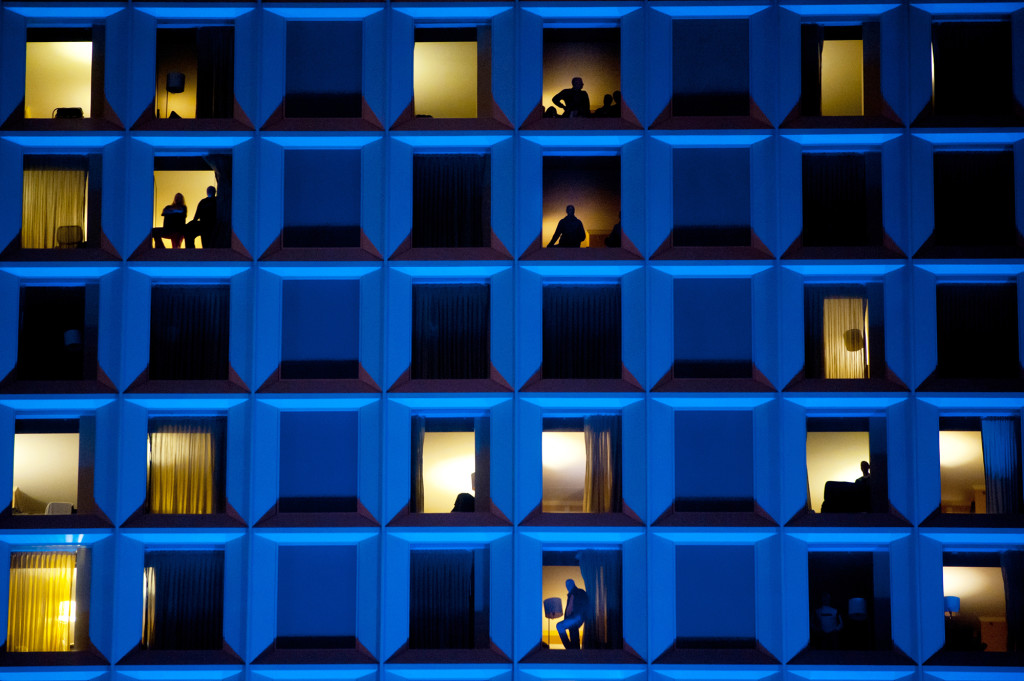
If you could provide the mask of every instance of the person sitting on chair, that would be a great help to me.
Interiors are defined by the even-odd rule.
[[[589,608],[589,598],[585,590],[576,587],[574,581],[570,579],[565,584],[568,592],[565,611],[562,621],[555,626],[565,649],[580,650],[579,628],[584,624]]]
[[[160,249],[165,248],[161,238],[169,238],[174,248],[179,248],[184,237],[187,208],[182,193],[176,193],[171,204],[164,207],[161,214],[163,218],[163,227],[152,229],[152,236],[155,242],[154,247]]]

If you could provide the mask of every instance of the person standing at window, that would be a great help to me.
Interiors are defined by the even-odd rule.
[[[565,649],[580,650],[579,628],[584,624],[589,606],[589,598],[585,590],[577,587],[572,579],[565,582],[568,592],[565,613],[562,621],[557,624],[556,628]]]
[[[575,215],[575,209],[573,205],[568,205],[566,208],[566,217],[562,218],[558,223],[555,231],[550,241],[547,246],[549,248],[555,246],[557,241],[557,246],[567,248],[578,248],[587,237],[583,224]]]

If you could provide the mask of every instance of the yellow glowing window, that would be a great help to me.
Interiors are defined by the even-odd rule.
[[[831,379],[868,378],[870,364],[868,334],[868,301],[862,298],[844,297],[830,297],[824,299],[823,322],[823,330],[825,362],[825,378]]]
[[[17,515],[43,514],[56,515],[68,515],[78,504],[79,435],[76,421],[38,421],[29,420],[17,422],[14,443],[12,512]],[[59,430],[76,432],[42,432],[47,430]],[[51,423],[57,423],[57,427],[46,427]]]
[[[74,645],[76,566],[76,554],[72,552],[40,551],[36,552],[16,552],[11,554],[7,651],[12,652],[68,652]]]
[[[478,114],[478,47],[475,28],[459,28],[455,29],[417,29],[413,63],[415,115],[436,118],[475,118]]]
[[[576,431],[545,431],[542,435],[542,453],[543,485],[542,512],[584,512],[584,490],[586,475],[586,447],[583,430]]]
[[[476,437],[474,432],[459,431],[461,432],[425,432],[423,448],[423,513],[450,513],[456,504],[460,494],[473,494],[475,485],[476,451]]]
[[[942,429],[939,434],[940,474],[941,478],[941,511],[948,513],[987,513],[985,473],[981,430],[950,430]]]
[[[88,239],[88,159],[84,157],[64,156],[25,156],[24,161],[21,248],[74,248],[82,245]]]
[[[184,199],[185,216],[184,221],[188,223],[196,218],[196,210],[200,201],[207,197],[207,187],[217,187],[215,171],[208,168],[203,170],[154,170],[154,181],[153,227],[163,227],[165,222],[164,209],[175,204],[175,196],[180,193]],[[163,238],[165,248],[181,246],[171,238]],[[200,248],[204,247],[202,233],[194,241],[196,247]],[[207,165],[197,158],[194,165],[201,166]]]
[[[58,109],[82,109],[82,117],[89,117],[91,113],[92,42],[87,41],[28,41],[26,45],[25,118],[52,118],[58,113]]]
[[[1019,551],[1008,551],[1001,555],[992,553],[962,554],[945,554],[943,558],[942,580],[946,623],[946,650],[983,650],[987,652],[1006,652],[1008,648],[1007,603],[1007,587],[1001,562],[1012,564],[1013,559],[1007,560],[1006,554],[1019,554]]]
[[[806,460],[810,508],[818,513],[867,511],[869,507],[868,485],[856,483],[866,476],[860,463],[871,461],[869,432],[865,430],[850,432],[808,432],[806,442]]]
[[[821,53],[821,116],[859,116],[864,114],[864,56],[863,39],[825,39],[822,44]]]

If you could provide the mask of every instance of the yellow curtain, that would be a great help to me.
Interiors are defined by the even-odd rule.
[[[76,558],[74,553],[44,551],[11,553],[7,650],[11,652],[68,652],[73,642],[74,585]]]
[[[142,643],[148,648],[153,641],[154,633],[156,606],[155,592],[156,586],[156,576],[154,567],[144,567],[143,631]]]
[[[868,315],[867,300],[863,298],[837,297],[824,299],[823,322],[823,333],[825,348],[825,379],[852,379],[869,377],[868,332]]]
[[[61,166],[51,167],[24,168],[23,177],[23,216],[21,236],[21,247],[28,249],[47,249],[56,247],[56,231],[59,226],[68,225],[82,226],[84,237],[86,228],[87,170]]]
[[[149,434],[149,455],[147,497],[150,513],[161,514],[209,514],[214,512],[214,437],[210,428],[200,423],[183,421],[177,424],[161,426]]]

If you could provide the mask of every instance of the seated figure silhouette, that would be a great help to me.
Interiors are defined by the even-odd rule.
[[[575,209],[573,205],[568,205],[566,208],[566,217],[562,218],[558,223],[555,231],[547,247],[551,247],[555,246],[567,248],[579,248],[583,241],[588,237],[582,222],[575,215]]]
[[[605,240],[605,247],[614,248],[619,248],[622,246],[621,225],[621,211],[619,214],[619,220],[613,227],[611,231]]]
[[[586,117],[590,115],[590,107],[589,94],[583,89],[583,82],[581,77],[574,77],[572,80],[572,87],[562,90],[553,97],[551,102],[563,110],[562,117]]]
[[[169,238],[172,242],[172,247],[179,248],[185,237],[185,225],[187,209],[182,193],[176,193],[172,203],[164,207],[161,213],[163,220],[163,228],[153,228],[152,233],[155,248],[161,249],[165,248],[161,238]]]
[[[618,114],[613,114],[614,101],[612,94],[605,94],[603,104],[600,108],[596,109],[593,114],[594,117],[611,117]]]
[[[475,497],[471,494],[463,492],[458,494],[453,507],[452,512],[475,512]]]

